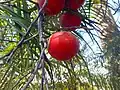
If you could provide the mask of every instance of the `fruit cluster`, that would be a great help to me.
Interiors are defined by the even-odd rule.
[[[47,3],[43,10],[43,14],[44,12],[46,15],[51,16],[55,15],[59,13],[64,9],[68,10],[67,11],[63,13],[60,17],[60,23],[61,27],[65,28],[69,28],[67,30],[69,31],[63,31],[57,32],[51,35],[49,39],[48,46],[48,51],[51,56],[56,59],[60,61],[70,60],[70,59],[76,55],[79,49],[79,41],[72,33],[68,32],[71,31],[75,30],[77,26],[80,26],[81,22],[81,17],[76,14],[69,11],[70,10],[76,12],[77,12],[77,9],[82,6],[85,0],[47,0]],[[45,0],[37,0],[39,7],[42,8],[42,7],[45,2]]]

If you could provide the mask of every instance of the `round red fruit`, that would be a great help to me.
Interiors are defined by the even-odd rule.
[[[62,32],[57,32],[50,36],[52,37],[49,38],[48,47],[48,51],[51,56],[56,59],[60,61],[64,61],[69,60],[76,55],[79,50],[79,41],[74,35],[69,32],[65,31],[60,31]]]
[[[54,15],[55,15],[59,13],[64,7],[65,3],[65,0],[48,0],[48,2],[44,9],[44,13],[47,15],[51,15],[49,16]],[[41,8],[43,5],[45,1],[46,0],[38,0],[39,7]]]
[[[70,9],[75,10],[82,6],[84,4],[85,0],[66,0],[66,6],[65,7]]]
[[[76,28],[76,27],[80,26],[81,22],[81,17],[72,13],[68,12],[65,13],[60,16],[60,25],[64,28],[70,30],[75,30]]]

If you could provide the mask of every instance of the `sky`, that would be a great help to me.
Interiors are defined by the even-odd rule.
[[[93,64],[95,60],[94,60],[90,62],[91,66],[90,64],[89,67],[92,71],[94,74],[99,74],[97,73],[102,74],[107,74],[108,73],[108,69],[107,71],[103,66],[102,68],[99,62],[98,64],[98,68],[94,68],[95,65],[91,65]],[[87,39],[89,43],[89,44],[93,49],[95,52],[96,53],[100,53],[100,50],[99,50],[97,45],[96,44],[91,42],[90,37],[86,34],[82,35],[85,36],[85,41]],[[110,9],[113,15],[115,21],[116,21],[119,26],[120,26],[120,11],[116,13],[115,12],[114,10]],[[108,2],[111,6],[112,4],[112,8],[115,9],[120,5],[115,4],[118,3],[119,0],[107,0],[110,2]],[[96,37],[96,39],[100,45],[100,39]],[[89,54],[90,53],[91,53],[89,49],[87,52]],[[114,2],[115,2],[115,3],[114,4]],[[114,13],[115,13],[115,14],[114,15]],[[91,55],[92,54],[90,54],[90,55]]]
[[[120,8],[119,10],[116,14],[115,11],[111,9],[111,11],[115,20],[117,23],[118,24],[120,25]],[[120,5],[120,0],[108,0],[110,4],[111,4],[113,9],[117,9],[118,7],[119,5],[120,7],[119,3]]]

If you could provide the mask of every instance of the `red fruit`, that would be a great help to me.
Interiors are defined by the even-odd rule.
[[[76,55],[79,49],[79,41],[74,35],[69,32],[65,31],[60,31],[62,32],[57,32],[52,35],[51,36],[49,39],[49,43],[48,50],[49,54],[54,58],[60,61],[70,60],[70,59]]]
[[[85,0],[66,0],[66,6],[65,7],[70,9],[75,10],[82,6],[84,4]]]
[[[46,15],[55,15],[59,13],[64,7],[65,3],[65,0],[48,0],[48,2],[45,8],[44,9],[44,13],[46,13]],[[38,0],[39,7],[41,8],[45,1],[46,0]]]
[[[81,22],[81,17],[76,15],[69,12],[67,12],[63,14],[60,16],[60,24],[64,29],[66,27],[67,28],[70,30],[75,30],[76,29],[75,26],[80,26]],[[71,28],[69,28],[69,27],[70,27]],[[72,27],[73,27],[73,28],[72,29]]]

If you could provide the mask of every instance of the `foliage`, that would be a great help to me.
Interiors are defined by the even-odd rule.
[[[70,61],[66,62],[59,62],[57,61],[49,55],[47,51],[46,46],[41,49],[41,46],[43,46],[47,44],[46,42],[51,34],[62,29],[59,24],[59,18],[62,12],[58,15],[49,17],[50,16],[42,16],[44,17],[43,26],[43,38],[45,39],[42,43],[40,38],[41,32],[39,31],[40,25],[38,16],[39,16],[37,4],[30,0],[29,1],[25,0],[13,0],[7,1],[3,0],[5,1],[0,1],[0,73],[0,89],[3,90],[20,90],[18,89],[24,90],[24,88],[27,88],[27,90],[39,90],[39,89],[43,90],[43,88],[46,90],[54,90],[52,89],[59,90],[98,90],[102,89],[109,90],[114,90],[114,82],[117,83],[112,79],[114,78],[118,81],[118,76],[116,79],[116,76],[111,78],[110,74],[106,74],[106,75],[100,73],[96,75],[96,74],[92,72],[91,67],[94,68],[100,68],[97,66],[101,65],[100,66],[104,64],[104,58],[103,53],[104,53],[99,43],[98,39],[100,39],[101,32],[101,28],[98,28],[98,24],[102,26],[98,19],[94,17],[98,15],[101,13],[96,13],[94,5],[95,4],[103,5],[104,1],[99,3],[99,0],[95,3],[92,2],[92,0],[86,0],[86,2],[84,6],[78,10],[79,12],[80,13],[75,13],[82,17],[82,23],[78,30],[71,32],[79,38],[81,45],[79,53]],[[96,45],[98,50],[99,50],[99,53],[91,46],[91,42],[92,43]],[[40,59],[43,57],[40,55],[44,55],[44,60]],[[118,86],[115,90],[119,90]],[[45,51],[43,54],[43,49],[45,49]],[[112,43],[111,46],[108,47],[113,47]],[[110,56],[114,56],[112,55],[108,55],[108,57]],[[119,39],[118,37],[118,41],[119,43]]]

